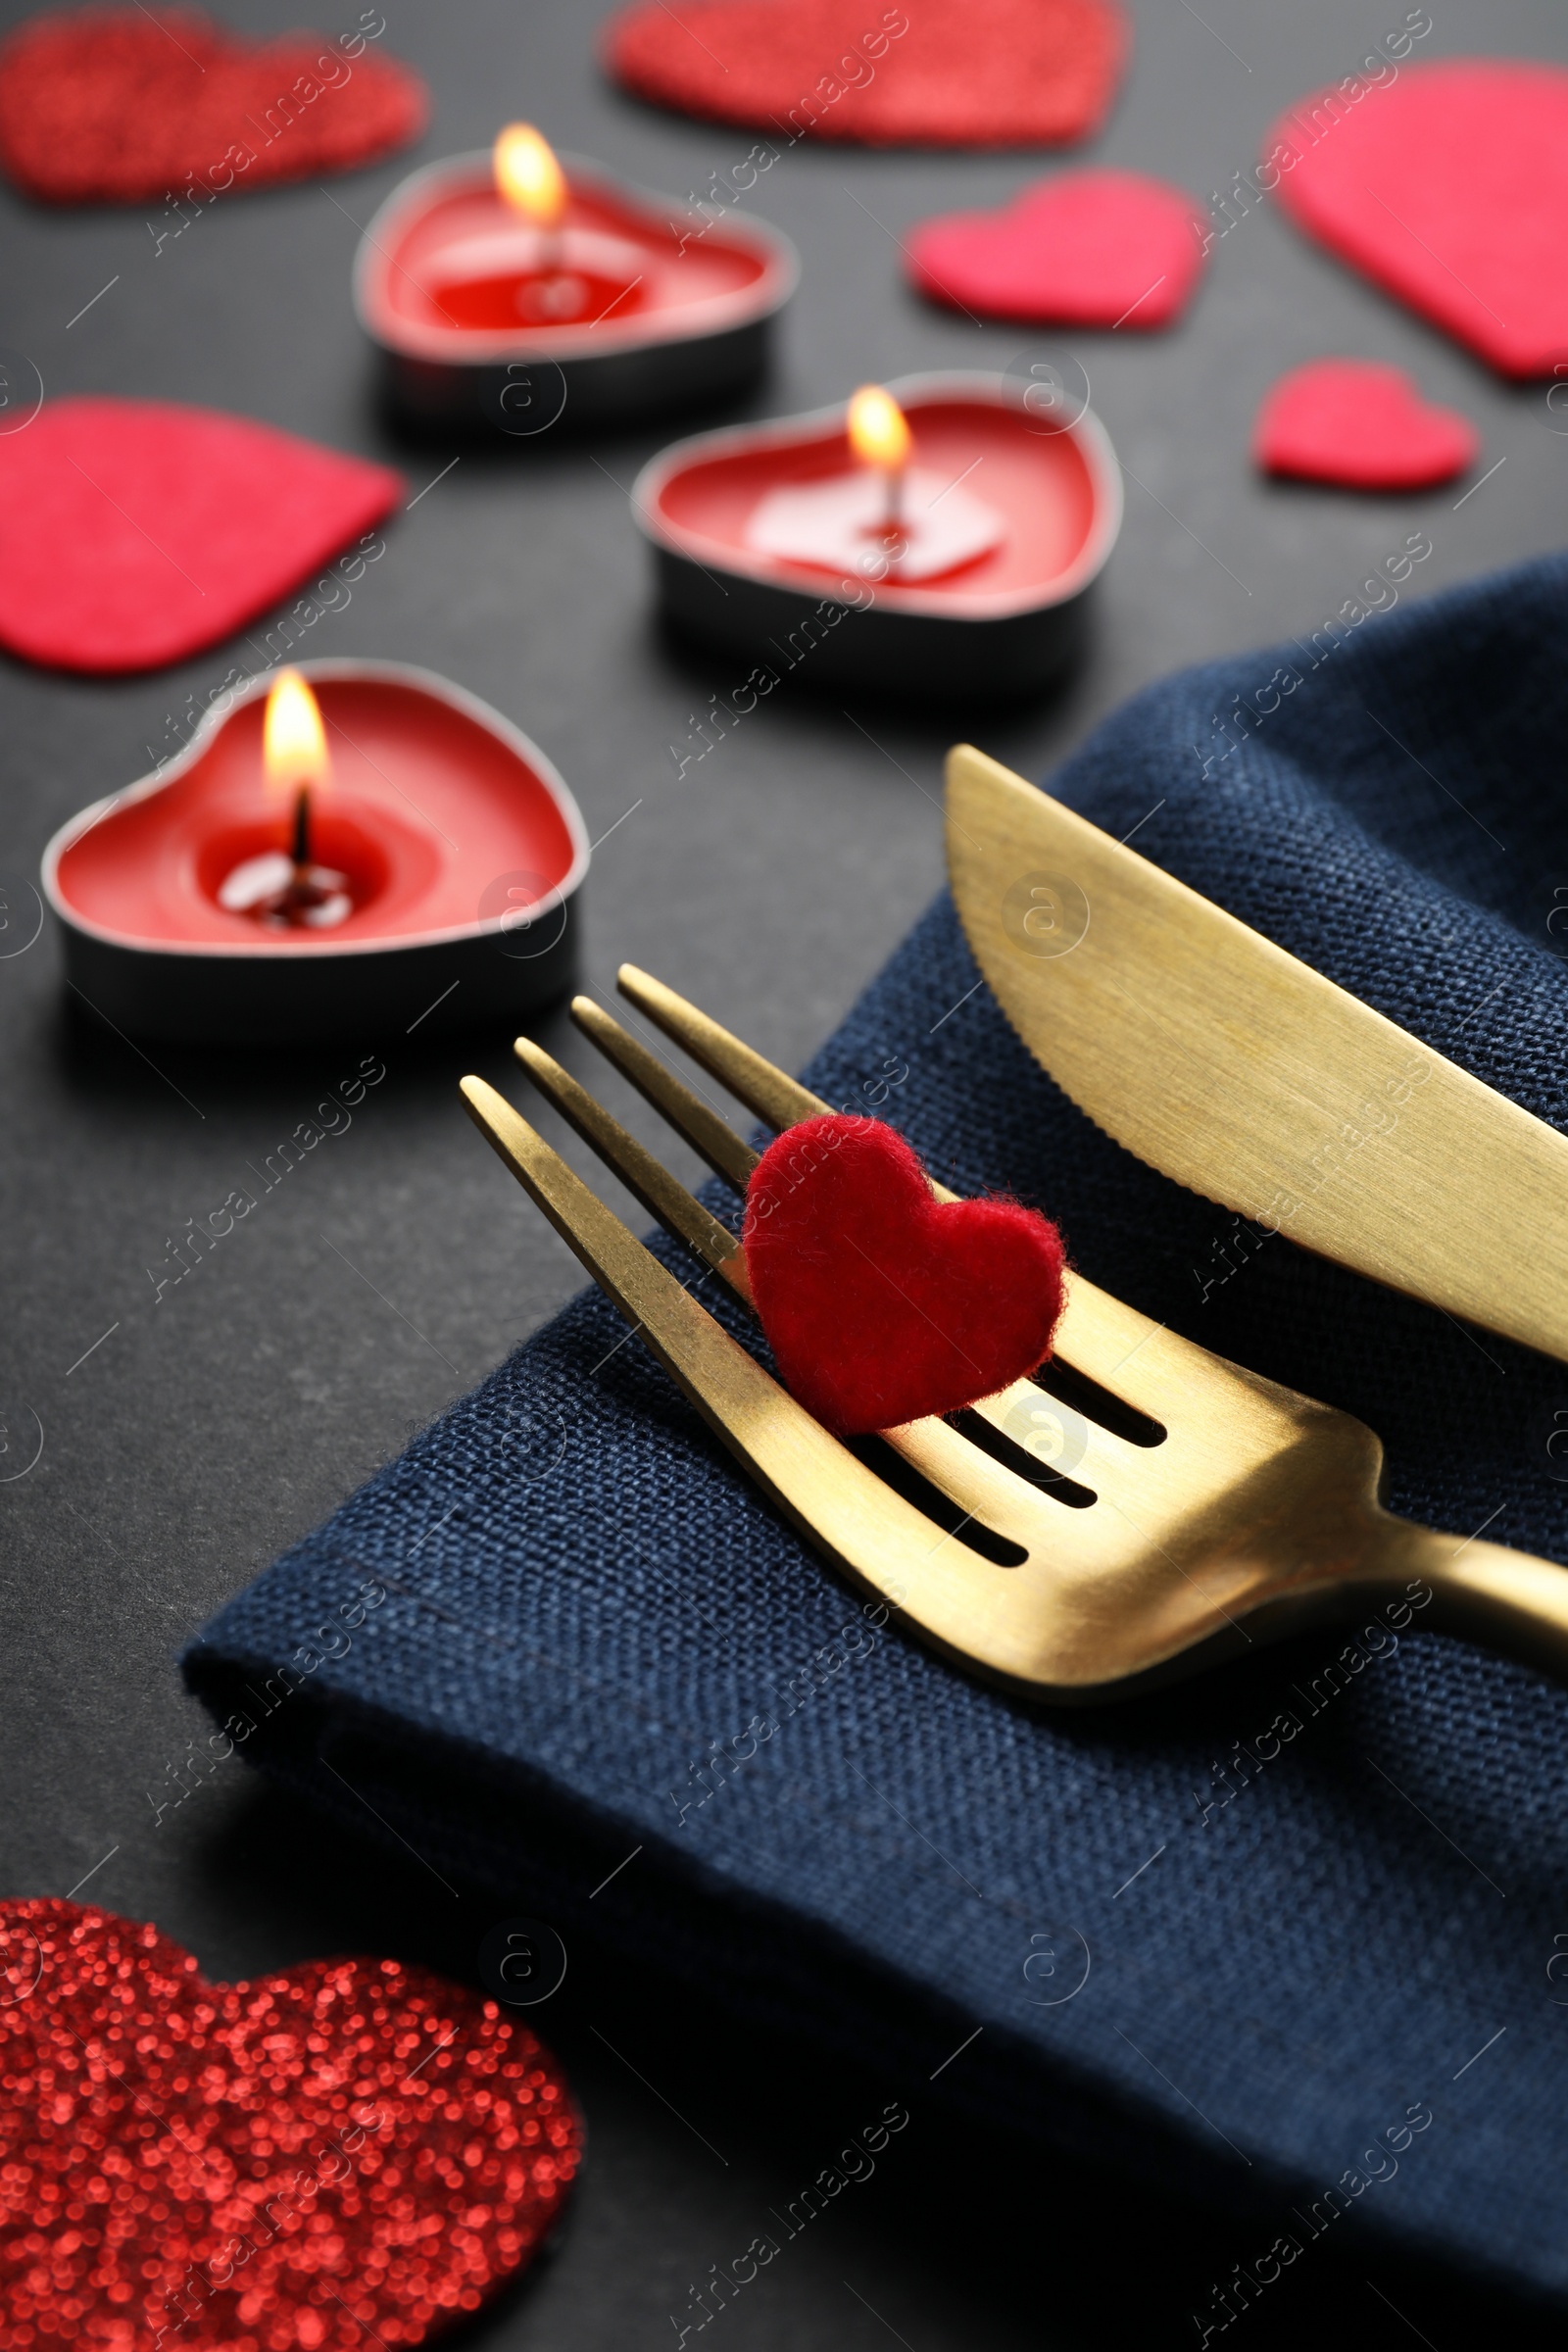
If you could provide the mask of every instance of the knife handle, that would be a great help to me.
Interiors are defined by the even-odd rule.
[[[1468,1638],[1558,1681],[1568,1683],[1568,1567],[1477,1538],[1461,1539],[1383,1514],[1373,1562],[1379,1574],[1422,1579],[1432,1588],[1433,1615],[1420,1621]]]

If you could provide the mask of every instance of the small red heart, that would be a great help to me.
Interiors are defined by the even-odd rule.
[[[1257,464],[1268,471],[1349,487],[1378,490],[1415,488],[1450,479],[1473,463],[1480,447],[1479,433],[1462,414],[1425,402],[1413,378],[1392,364],[1326,358],[1295,369],[1275,384],[1260,407],[1254,430],[1253,454]]]
[[[410,2346],[475,2308],[528,2262],[557,2220],[581,2159],[582,2129],[558,2067],[530,2033],[477,1994],[394,1960],[321,1960],[247,1984],[207,1984],[190,1956],[155,1930],[61,1900],[0,1903],[0,2301],[5,2345],[41,2351],[75,2340],[100,2352],[205,2347],[223,2352],[362,2352],[367,2344]]]
[[[1007,147],[1077,142],[1097,132],[1111,105],[1131,37],[1116,0],[968,0],[960,10],[940,0],[905,0],[901,7],[879,7],[874,0],[684,0],[677,10],[645,0],[612,20],[602,39],[606,68],[629,90],[653,104],[771,133],[774,148],[785,149],[801,136],[879,145]]]
[[[1141,174],[1111,169],[1069,172],[1032,185],[1001,211],[949,214],[915,227],[905,247],[909,274],[921,293],[982,316],[1041,322],[1152,330],[1168,325],[1182,313],[1202,270],[1201,212],[1184,191]]]
[[[1064,1253],[1058,1231],[1042,1214],[1003,1199],[938,1202],[917,1154],[894,1129],[872,1120],[830,1113],[789,1129],[764,1152],[750,1180],[743,1235],[747,1265],[759,1313],[786,1387],[827,1427],[846,1434],[869,1432],[958,1409],[1027,1375],[1047,1357],[1062,1305]]]
[[[1299,226],[1511,377],[1545,375],[1568,354],[1568,277],[1562,268],[1563,220],[1568,215],[1568,71],[1529,63],[1446,61],[1402,70],[1396,83],[1348,82],[1302,99],[1274,124],[1264,145],[1259,183],[1278,186],[1280,202]]]
[[[197,409],[106,397],[66,399],[46,404],[30,424],[0,438],[0,644],[33,662],[89,673],[124,672],[168,664],[233,633],[385,514],[405,487],[398,474],[250,420]],[[353,587],[339,579],[326,602],[346,605]]]
[[[355,169],[418,137],[428,113],[424,86],[408,68],[366,47],[363,34],[352,57],[342,39],[306,32],[264,44],[240,41],[195,10],[162,6],[155,12],[111,7],[41,16],[22,25],[0,48],[0,168],[30,195],[55,203],[153,203],[177,194],[200,205],[219,193]]]

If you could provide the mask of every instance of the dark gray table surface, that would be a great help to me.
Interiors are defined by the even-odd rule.
[[[5,1271],[0,1397],[15,1465],[41,1424],[42,1457],[1,1487],[3,1891],[88,1895],[181,1938],[212,1976],[239,1977],[336,1949],[398,1950],[468,1976],[497,1907],[344,1839],[230,1763],[159,1817],[203,1716],[177,1688],[174,1650],[213,1610],[573,1292],[576,1266],[540,1219],[521,1218],[454,1093],[466,1066],[514,1088],[505,1037],[428,1044],[388,1021],[385,1085],[229,1245],[157,1307],[147,1268],[316,1102],[335,1055],[135,1050],[68,1010],[52,929],[0,967]],[[625,490],[641,462],[683,425],[474,451],[390,524],[387,556],[300,652],[404,658],[448,673],[512,715],[556,758],[601,837],[586,903],[589,975],[602,994],[623,956],[652,967],[791,1066],[831,1027],[941,882],[940,755],[959,734],[1041,775],[1126,693],[1178,664],[1316,626],[1416,526],[1435,543],[1410,597],[1560,543],[1568,511],[1568,453],[1538,388],[1511,388],[1304,242],[1264,203],[1220,241],[1193,312],[1175,334],[1068,336],[1128,471],[1126,527],[1102,587],[1092,652],[1058,699],[1028,710],[908,710],[785,687],[682,778],[668,749],[736,665],[676,653],[659,637]],[[584,1946],[539,2024],[566,2057],[592,2126],[592,2158],[564,2246],[537,2278],[473,2324],[466,2341],[538,2351],[669,2345],[692,2281],[755,2232],[757,2215],[835,2148],[874,2086],[727,2025],[710,1987],[610,1966]],[[930,2129],[723,2319],[730,2349],[905,2344],[911,2352],[1197,2340],[1189,2315],[1256,2233],[984,2134],[910,2082]],[[398,444],[380,421],[347,286],[359,223],[415,158],[218,206],[157,254],[143,210],[43,212],[3,191],[3,342],[32,359],[49,393],[109,392],[210,403],[403,466],[413,501],[460,449]],[[790,413],[920,367],[1000,366],[1041,338],[925,308],[900,282],[898,236],[930,212],[1004,198],[1043,160],[802,147],[748,200],[798,241],[806,267],[771,377],[742,414]],[[1404,15],[1395,0],[1134,0],[1138,48],[1099,157],[1220,191],[1292,97],[1348,72]],[[487,144],[503,116],[522,116],[644,184],[681,195],[746,155],[750,136],[656,115],[616,96],[591,62],[598,4],[386,0],[387,46],[421,69],[433,94],[426,157]],[[1258,398],[1283,368],[1326,352],[1396,359],[1482,426],[1484,487],[1374,500],[1263,483],[1246,454]],[[50,832],[81,804],[141,774],[234,656],[220,646],[172,672],[89,682],[0,662],[0,869],[26,882]],[[1415,2273],[1349,2225],[1344,2249],[1302,2267],[1257,2342],[1535,2340],[1540,2323],[1429,2268]],[[1431,0],[1436,28],[1415,54],[1568,55],[1568,31],[1550,0]],[[245,0],[220,13],[255,35],[288,27],[294,0]],[[587,1062],[556,1015],[539,1032],[579,1068]]]

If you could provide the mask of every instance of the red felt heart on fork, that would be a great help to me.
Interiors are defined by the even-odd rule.
[[[470,2311],[526,2264],[557,2221],[580,2161],[582,2132],[560,2070],[529,2031],[473,1992],[393,1960],[323,1960],[241,1984],[205,1983],[193,1958],[155,1930],[62,1900],[0,1903],[0,2336],[19,2352],[79,2343],[95,2352],[209,2347],[212,2352],[359,2352],[368,2343],[407,2348]]]
[[[107,7],[39,17],[19,27],[0,49],[0,167],[30,195],[58,203],[160,201],[178,194],[200,205],[220,193],[358,168],[418,137],[428,109],[423,85],[406,67],[368,48],[363,29],[339,36],[296,32],[265,45],[239,40],[193,9],[162,6],[156,9]],[[178,234],[179,217],[159,224]]]
[[[827,1427],[846,1434],[872,1431],[957,1409],[1027,1375],[1046,1358],[1062,1306],[1064,1252],[1057,1229],[1039,1213],[1003,1199],[938,1202],[917,1154],[894,1129],[871,1119],[830,1114],[811,1119],[782,1134],[760,1159],[748,1189],[743,1244],[757,1308],[785,1385]]]
[[[0,644],[33,662],[98,674],[130,671],[166,664],[223,638],[261,612],[388,512],[404,488],[397,473],[240,417],[171,404],[105,398],[73,398],[47,403],[29,424],[0,437]],[[328,606],[346,603],[353,589],[340,577],[324,595]],[[363,576],[365,558],[350,560],[350,576]]]
[[[1064,172],[1028,188],[999,212],[952,214],[928,220],[912,230],[905,246],[910,277],[922,293],[984,317],[1146,331],[1167,326],[1181,314],[1202,270],[1200,209],[1181,190],[1142,174],[1110,169]]]
[[[775,151],[803,137],[872,144],[990,148],[1073,143],[1098,131],[1112,102],[1131,35],[1116,0],[909,0],[885,9],[872,0],[685,0],[674,10],[658,0],[643,0],[612,21],[602,43],[607,68],[631,91],[654,104],[769,133]]]
[[[1481,443],[1475,427],[1460,413],[1424,402],[1416,382],[1396,366],[1357,360],[1326,359],[1305,365],[1276,382],[1261,406],[1255,427],[1253,447],[1256,463],[1270,471],[1349,487],[1380,490],[1413,488],[1450,479],[1473,462]]]

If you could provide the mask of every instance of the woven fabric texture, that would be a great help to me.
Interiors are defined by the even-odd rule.
[[[1568,2144],[1567,1913],[1568,1693],[1454,1640],[1379,1622],[1291,1644],[1139,1704],[1069,1715],[1036,1711],[958,1673],[866,1613],[755,1494],[608,1304],[586,1294],[217,1617],[185,1656],[186,1677],[256,1763],[375,1836],[368,1805],[438,1866],[698,1974],[713,1996],[842,2037],[926,2077],[979,2025],[938,2088],[1131,2166],[1268,2204],[1298,2240],[1349,2206],[1379,2229],[1548,2293],[1568,2293],[1558,2184]],[[1567,914],[1568,561],[1548,560],[1345,631],[1186,673],[1134,700],[1053,781],[1061,797],[1160,863],[1549,1123],[1568,1126]],[[1387,1442],[1395,1509],[1568,1560],[1568,1371],[1307,1256],[1285,1239],[1236,1248],[1237,1220],[1140,1165],[1092,1126],[1031,1061],[982,986],[947,900],[936,903],[807,1074],[823,1094],[890,1116],[956,1189],[1002,1188],[1050,1209],[1086,1275],[1217,1351],[1363,1417]],[[642,1851],[586,1909],[589,1890],[636,1846]],[[1284,1714],[1301,1729],[1271,1751],[1269,1727]],[[1408,2110],[1431,2118],[1399,2146]]]

